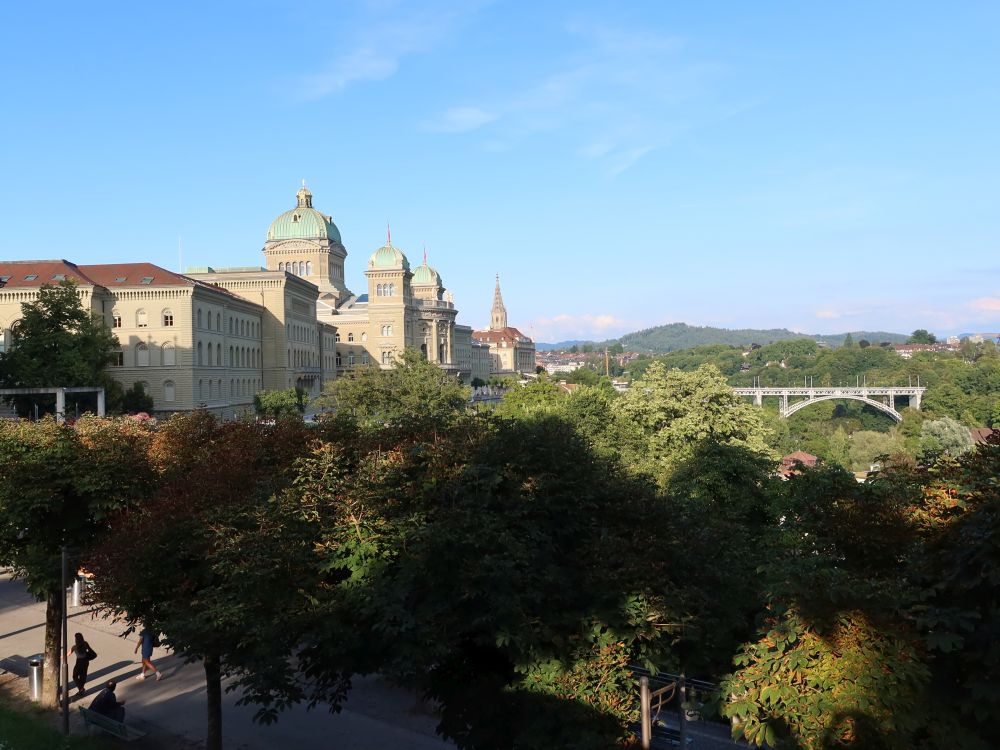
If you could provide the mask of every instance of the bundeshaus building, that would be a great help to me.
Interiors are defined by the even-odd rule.
[[[231,268],[193,267],[181,275],[148,263],[78,265],[66,260],[0,261],[0,352],[10,345],[11,327],[21,315],[21,304],[36,299],[40,285],[74,279],[84,306],[103,319],[120,342],[111,373],[127,389],[138,381],[153,398],[156,414],[208,408],[226,419],[251,411],[255,392],[299,387],[315,398],[328,380],[349,375],[354,368],[371,364],[389,368],[405,348],[413,348],[466,383],[494,372],[534,372],[534,343],[504,323],[504,330],[487,337],[457,322],[458,310],[439,273],[426,262],[414,268],[390,238],[369,256],[362,293],[351,292],[345,282],[346,249],[333,219],[313,207],[311,192],[303,186],[296,195],[296,205],[271,222],[263,250],[265,266]]]

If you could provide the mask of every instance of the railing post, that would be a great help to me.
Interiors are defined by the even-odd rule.
[[[649,678],[643,675],[640,679],[640,736],[641,748],[644,750],[649,750],[651,743],[651,720]]]

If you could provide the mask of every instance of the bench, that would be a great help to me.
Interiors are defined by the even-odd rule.
[[[138,739],[146,735],[146,733],[127,726],[127,725],[104,715],[83,707],[79,707],[80,714],[82,715],[84,721],[87,726],[94,726],[110,734],[126,741],[130,741]]]

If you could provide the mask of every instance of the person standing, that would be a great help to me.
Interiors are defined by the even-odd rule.
[[[157,681],[162,680],[162,673],[156,668],[151,659],[154,646],[159,645],[157,636],[148,627],[144,627],[139,634],[139,640],[133,653],[138,652],[141,647],[142,666],[140,674],[134,679],[141,680],[145,680],[147,669],[152,671],[156,676]]]
[[[72,672],[72,679],[78,690],[77,698],[83,697],[85,690],[85,685],[89,668],[89,662],[98,656],[84,638],[78,631],[75,635],[75,641],[67,653],[66,658],[68,659],[73,654],[77,655]]]
[[[115,695],[116,682],[113,680],[109,680],[103,689],[92,702],[89,707],[90,710],[120,722],[124,722],[124,717],[125,711],[124,707],[125,701],[118,701]]]

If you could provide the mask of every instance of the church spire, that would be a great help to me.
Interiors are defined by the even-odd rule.
[[[491,317],[490,330],[501,330],[507,327],[507,313],[502,300],[499,278],[499,274],[497,274]]]

